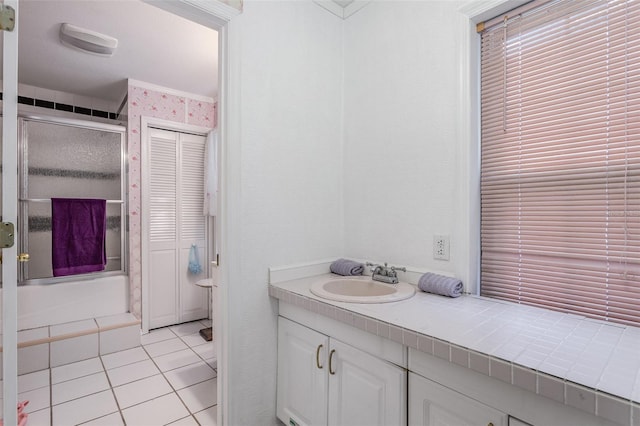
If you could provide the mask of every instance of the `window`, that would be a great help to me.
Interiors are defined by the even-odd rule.
[[[51,213],[51,198],[89,198],[106,199],[107,230],[105,243],[107,262],[104,272],[94,272],[92,276],[107,273],[122,273],[127,269],[123,255],[126,251],[126,231],[122,225],[126,213],[125,146],[124,127],[72,120],[45,120],[20,118],[21,138],[19,225],[21,229],[20,251],[30,253],[30,261],[19,265],[19,284],[34,283],[40,284],[74,279],[74,276],[53,278],[52,262]]]
[[[481,204],[481,295],[640,326],[640,2],[617,0],[536,1],[487,23],[481,37],[481,123],[482,129]]]

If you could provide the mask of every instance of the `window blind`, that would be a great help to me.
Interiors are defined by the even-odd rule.
[[[504,19],[499,24],[486,28],[481,35],[481,295],[629,324],[640,325],[640,2],[616,0],[582,0],[578,1],[551,1]]]

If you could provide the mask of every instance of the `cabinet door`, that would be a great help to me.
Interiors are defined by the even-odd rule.
[[[474,426],[507,426],[508,415],[499,411],[432,381],[413,373],[409,373],[409,426],[459,426],[463,425]]]
[[[328,362],[327,358],[329,339],[324,335],[281,317],[278,317],[278,361],[277,384],[277,417],[286,425],[327,425],[327,398]]]
[[[406,370],[385,361],[379,359],[338,341],[331,340],[329,365],[331,369],[329,377],[329,425],[334,426],[340,425],[351,426],[389,426],[406,424]]]

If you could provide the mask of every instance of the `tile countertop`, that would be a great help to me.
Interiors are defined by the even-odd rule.
[[[607,417],[625,424],[640,423],[640,364],[640,328],[605,322],[575,315],[469,295],[453,298],[425,293],[418,290],[412,298],[397,302],[377,304],[361,304],[330,301],[316,296],[308,290],[315,281],[340,277],[327,273],[308,277],[275,279],[272,270],[269,291],[271,296],[404,344],[482,373],[595,414],[604,414],[605,410],[596,407],[610,407],[615,414]]]

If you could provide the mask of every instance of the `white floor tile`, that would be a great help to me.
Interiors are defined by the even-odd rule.
[[[18,377],[18,392],[24,392],[44,387],[48,387],[50,383],[49,376],[49,369],[39,371],[22,375]]]
[[[126,424],[136,426],[152,426],[169,424],[187,426],[199,424],[205,426],[216,424],[217,406],[215,361],[215,342],[206,342],[197,332],[208,324],[198,321],[186,324],[154,331],[142,340],[155,356],[151,360],[145,348],[140,347],[18,376],[19,400],[28,400],[29,426],[84,425],[122,426]],[[198,348],[199,355],[186,345]],[[202,355],[212,357],[202,361]],[[123,412],[118,411],[117,399]],[[0,379],[0,405],[2,392]],[[179,389],[179,398],[174,389]],[[165,373],[161,375],[158,368]]]
[[[191,413],[195,413],[201,411],[214,405],[217,403],[217,380],[216,378],[176,391]]]
[[[59,383],[68,380],[70,380],[104,371],[102,364],[99,357],[89,359],[57,367],[51,369],[51,380],[53,384]]]
[[[152,358],[185,349],[189,348],[182,340],[175,336],[175,338],[155,343],[148,345],[144,345],[145,349]]]
[[[120,413],[116,412],[90,421],[82,424],[84,426],[124,426],[124,422]],[[31,426],[30,424],[27,426]]]
[[[53,426],[63,426],[74,425],[102,417],[108,414],[117,412],[118,408],[111,389],[85,397],[77,399],[61,404],[52,406],[53,414]]]
[[[194,414],[194,416],[200,424],[202,426],[217,426],[217,405],[214,406],[207,409]]]
[[[137,362],[149,359],[149,357],[145,351],[142,347],[139,347],[131,349],[101,356],[102,360],[106,369],[110,369]]]
[[[55,405],[75,399],[93,394],[110,388],[106,375],[103,371],[98,373],[52,385],[51,394],[52,404]]]
[[[169,384],[162,375],[156,375],[134,382],[113,388],[115,394],[121,409],[135,405],[158,397],[173,392],[173,390]]]
[[[115,387],[161,373],[160,372],[151,359],[142,361],[111,369],[107,371],[108,376],[112,386]]]
[[[200,320],[199,322],[205,327],[212,327],[212,320],[208,319],[204,320]]]
[[[29,413],[27,422],[29,426],[51,426],[51,417],[50,413],[51,407],[46,408],[35,412]]]
[[[205,340],[199,333],[181,336],[179,337],[190,347],[199,346],[204,345],[210,343]]]
[[[215,358],[216,356],[215,348],[214,348],[213,344],[207,344],[209,345],[196,346],[192,348],[202,359],[208,359]]]
[[[199,426],[198,422],[195,420],[193,416],[189,416],[171,423],[166,426]]]
[[[141,344],[146,345],[174,338],[177,336],[168,328],[163,328],[161,329],[153,330],[146,334],[141,335]]]
[[[154,361],[160,369],[160,370],[164,372],[177,368],[181,367],[201,361],[201,359],[193,350],[189,349],[185,349],[180,351],[167,354],[162,356],[154,357]]]
[[[199,322],[190,322],[188,323],[180,324],[173,326],[169,327],[177,336],[181,337],[186,335],[190,335],[196,333],[198,333],[201,328],[203,328]]]
[[[127,425],[163,425],[185,417],[189,415],[188,411],[174,392],[153,400],[125,409],[122,412]]]
[[[166,372],[165,377],[173,387],[176,390],[182,389],[193,385],[216,377],[216,373],[209,365],[204,362],[200,362]]]

